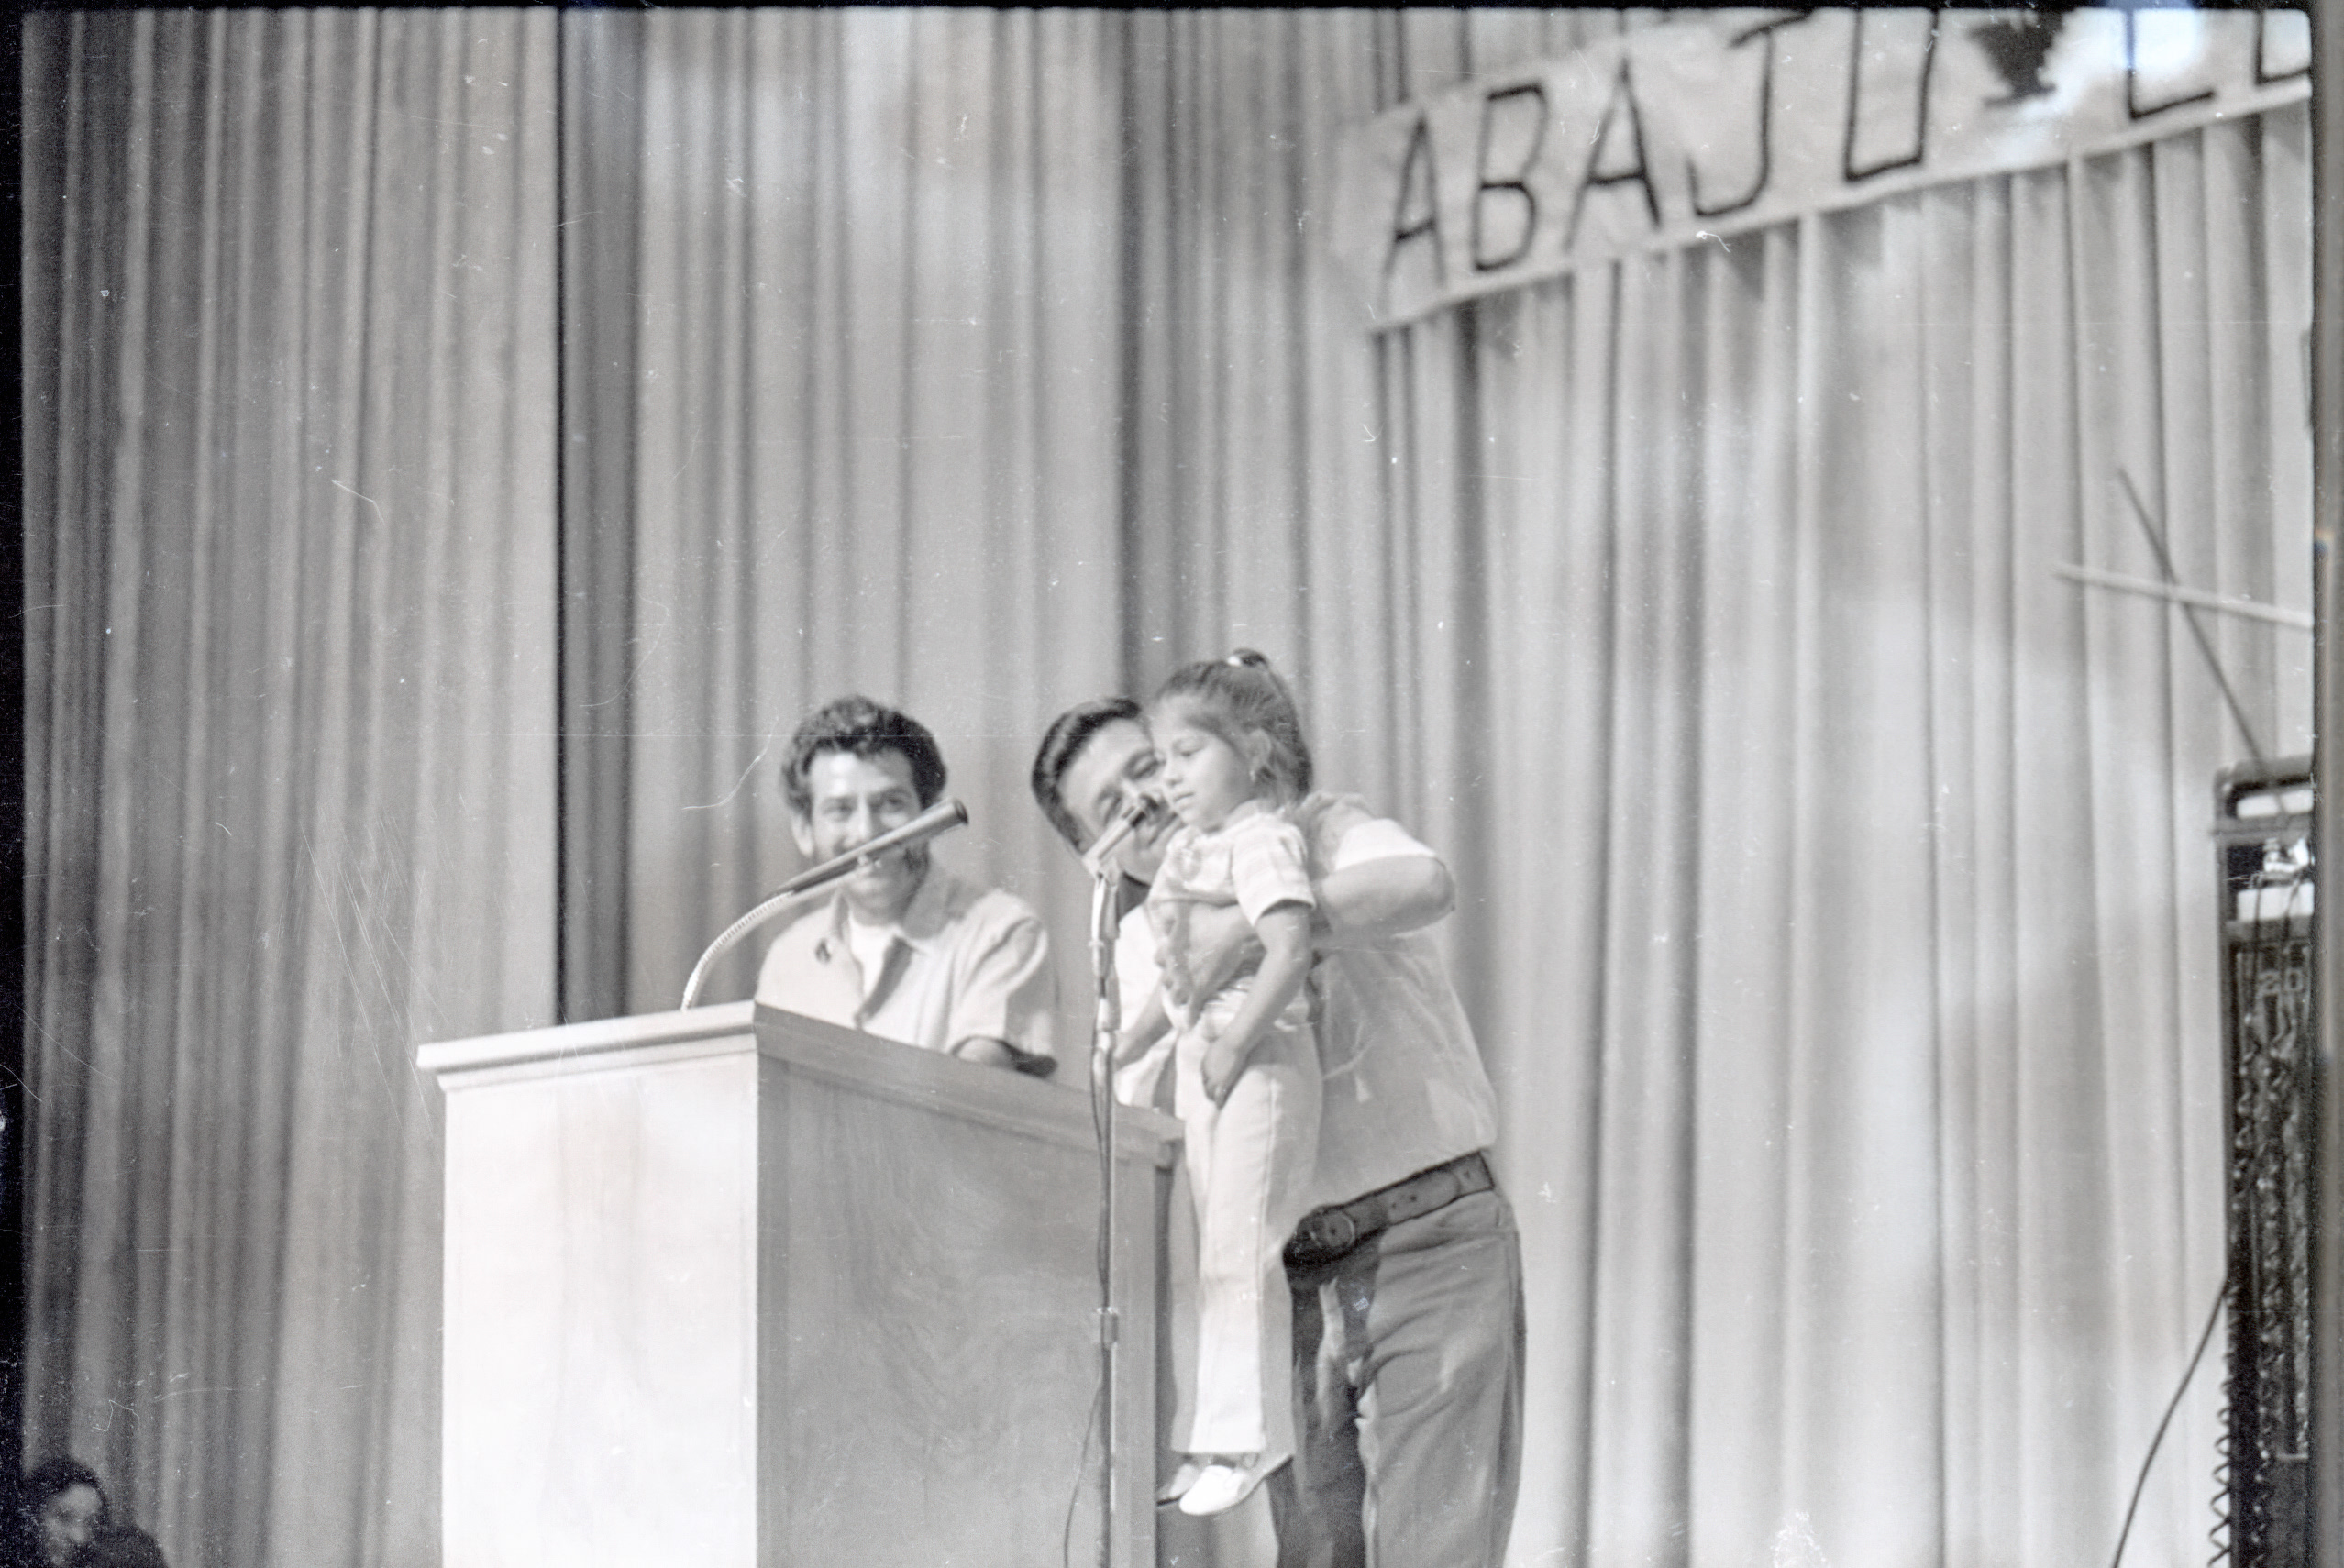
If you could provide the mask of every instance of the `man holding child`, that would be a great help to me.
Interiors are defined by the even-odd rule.
[[[1321,1090],[1314,1151],[1284,1266],[1291,1295],[1297,1440],[1293,1461],[1268,1475],[1281,1563],[1321,1568],[1501,1562],[1519,1481],[1523,1320],[1519,1237],[1486,1158],[1496,1132],[1495,1099],[1469,1025],[1427,926],[1448,912],[1454,895],[1446,869],[1430,849],[1354,800],[1310,792],[1283,808],[1304,843],[1310,888],[1310,1021]],[[1109,697],[1069,709],[1045,733],[1031,777],[1037,803],[1078,853],[1138,801],[1163,801],[1163,763],[1137,703]],[[1259,952],[1244,912],[1233,905],[1185,912],[1185,954],[1164,994],[1177,1010],[1223,988]],[[1123,918],[1115,957],[1128,1010],[1157,988],[1156,935],[1137,906]],[[1121,869],[1138,887],[1156,880],[1178,823],[1159,811],[1120,850]],[[1125,1099],[1152,1099],[1167,1049],[1163,1042],[1118,1073]]]

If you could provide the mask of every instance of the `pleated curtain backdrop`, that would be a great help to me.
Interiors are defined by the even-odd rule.
[[[1809,1534],[1826,1557],[1886,1562],[2089,1560],[2111,1549],[2132,1481],[2223,1275],[2217,888],[2206,833],[2214,770],[2263,750],[2308,749],[2308,636],[2230,620],[2213,633],[2257,739],[2230,724],[2209,671],[2169,606],[2078,589],[2053,569],[2078,561],[2153,579],[2159,566],[2117,480],[2137,484],[2188,583],[2308,611],[2308,442],[2297,356],[2308,304],[2303,116],[2293,111],[2079,167],[1951,187],[1707,249],[1583,275],[1445,327],[1476,336],[1490,468],[1520,482],[1486,486],[1497,760],[1488,814],[1515,827],[1510,856],[1488,863],[1487,940],[1503,946],[1493,1034],[1508,1045],[1508,1167],[1517,1189],[1558,1196],[1533,1219],[1532,1269],[1564,1315],[1542,1359],[1541,1446],[1562,1462],[1546,1528],[1606,1562],[1683,1526],[1697,1562]],[[2219,1365],[2203,1371],[2148,1496],[2130,1561],[2197,1562],[2212,1525]],[[1453,381],[1414,389],[1443,407],[1471,394]]]
[[[554,1006],[554,23],[545,13],[45,13],[25,23],[27,712],[31,1299],[27,1451],[83,1456],[177,1565],[431,1562],[438,1552],[438,1107],[412,1065],[417,1042],[551,1021]]]
[[[936,728],[976,821],[943,857],[1035,900],[1058,939],[1069,1043],[1080,1039],[1082,883],[1024,795],[1032,744],[1058,708],[1245,642],[1295,675],[1326,782],[1365,793],[1448,856],[1462,892],[1444,935],[1497,1081],[1530,1278],[1531,1388],[1517,1564],[2095,1562],[2221,1277],[2221,1163],[2210,778],[2219,765],[2308,748],[2310,639],[2286,627],[2208,618],[2253,741],[2229,719],[2178,611],[2059,579],[2062,563],[2156,577],[2128,475],[2189,586],[2308,607],[2308,178],[2302,108],[1582,272],[1376,336],[1351,313],[1325,237],[1339,138],[1378,108],[1660,17],[1637,13],[857,12],[46,16],[28,28],[28,624],[35,1253],[31,1447],[83,1446],[180,1562],[433,1560],[436,1128],[409,1053],[432,1037],[669,1006],[701,943],[792,867],[774,776],[790,727],[844,690],[900,702]],[[2208,1551],[2219,1366],[2205,1367],[2166,1441],[2126,1562],[2181,1565]]]
[[[594,508],[573,518],[574,558],[601,561],[627,597],[628,640],[578,699],[591,712],[625,707],[624,740],[586,771],[600,819],[624,824],[624,851],[591,848],[624,898],[581,893],[588,922],[624,907],[626,940],[574,939],[624,966],[624,990],[580,975],[571,999],[610,1012],[671,1008],[702,944],[798,866],[779,795],[778,765],[795,724],[823,701],[855,690],[902,707],[934,729],[973,824],[938,845],[939,857],[1049,903],[1055,841],[1024,791],[1035,717],[1117,682],[1119,23],[1095,14],[934,12],[682,12],[567,17],[580,81],[614,83],[589,136],[598,161],[572,184],[570,319],[632,359],[632,388],[592,382],[570,416],[573,443],[629,455],[596,470]],[[755,955],[746,951],[708,994],[746,995]],[[615,271],[624,257],[625,295],[592,289]],[[1060,955],[1069,988],[1082,976],[1079,948]],[[1058,902],[1054,924],[1080,921],[1079,902]]]

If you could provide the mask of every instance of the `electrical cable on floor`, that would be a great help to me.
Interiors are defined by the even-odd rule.
[[[1087,1471],[1092,1434],[1098,1424],[1104,1394],[1104,1377],[1096,1382],[1089,1417],[1086,1420],[1083,1441],[1078,1458],[1074,1485],[1071,1491],[1063,1526],[1061,1559],[1062,1568],[1071,1568],[1071,1548],[1072,1528]]]
[[[2110,1568],[2119,1568],[2122,1555],[2153,1461],[2170,1423],[2199,1364],[2219,1320],[2227,1297],[2227,1280],[2217,1291],[2213,1306],[2196,1347],[2153,1436],[2134,1488],[2116,1546]]]

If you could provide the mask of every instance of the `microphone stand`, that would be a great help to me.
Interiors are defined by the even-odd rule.
[[[1094,1122],[1099,1133],[1101,1192],[1099,1239],[1100,1380],[1103,1390],[1100,1568],[1113,1568],[1117,1510],[1115,1423],[1121,1408],[1118,1357],[1119,1317],[1115,1303],[1116,1196],[1114,1051],[1121,1026],[1119,988],[1113,956],[1117,927],[1116,896],[1122,874],[1101,856],[1092,859],[1093,888],[1089,947],[1096,985],[1096,1006],[1091,1075]]]

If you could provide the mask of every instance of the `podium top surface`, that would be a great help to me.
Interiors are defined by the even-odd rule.
[[[550,1063],[665,1045],[733,1039],[754,1032],[758,1005],[746,1000],[681,1010],[613,1018],[424,1044],[417,1050],[417,1066],[437,1074],[532,1062]],[[788,1017],[765,1009],[773,1018]]]
[[[435,1075],[445,1090],[688,1061],[713,1055],[757,1054],[886,1099],[913,1101],[1022,1131],[1095,1143],[1083,1059],[1060,1065],[1075,1074],[1073,1082],[1041,1078],[917,1048],[746,1000],[680,1010],[609,1019],[425,1044],[417,1050],[417,1067]],[[1182,1136],[1178,1121],[1152,1110],[1121,1106],[1116,1109],[1117,1145],[1122,1154],[1168,1165]]]

